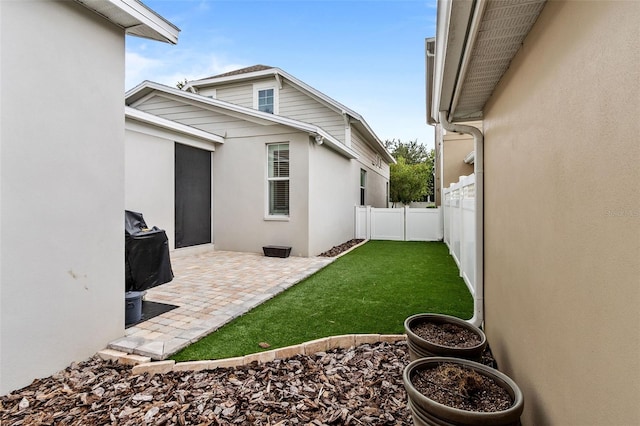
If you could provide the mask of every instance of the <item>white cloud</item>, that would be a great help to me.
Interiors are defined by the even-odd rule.
[[[139,52],[127,50],[125,58],[126,64],[126,73],[125,84],[127,89],[131,88],[143,81],[148,80],[167,85],[174,86],[178,81],[198,79],[227,72],[245,67],[248,64],[242,64],[229,61],[215,54],[186,49],[175,51],[161,59],[156,57],[146,56]]]
[[[157,59],[146,57],[134,52],[126,51],[125,56],[126,71],[125,76],[125,86],[127,89],[132,87],[144,80],[148,78],[149,75],[153,75],[155,71],[162,68],[163,62]]]

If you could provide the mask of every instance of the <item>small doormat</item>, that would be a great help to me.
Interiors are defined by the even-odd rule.
[[[143,300],[142,303],[142,313],[140,321],[126,325],[125,328],[131,327],[167,312],[179,307],[180,306],[175,305]]]

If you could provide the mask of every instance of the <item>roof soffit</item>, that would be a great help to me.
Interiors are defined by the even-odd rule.
[[[348,158],[358,158],[356,153],[319,127],[315,125],[260,111],[196,94],[149,81],[145,81],[134,88],[125,93],[125,105],[135,107],[156,96],[167,98],[208,110],[218,112],[241,119],[263,125],[283,125],[311,135],[319,135],[323,137],[327,146]]]
[[[169,43],[176,44],[178,40],[179,29],[167,20],[137,0],[74,0],[90,10],[102,16],[116,25],[124,29],[127,34]]]
[[[373,142],[378,152],[384,156],[387,161],[394,162],[396,161],[386,149],[381,141],[361,115],[293,76],[278,68],[274,67],[268,67],[261,65],[245,68],[236,72],[232,72],[200,80],[188,82],[182,90],[187,90],[191,88],[197,89],[199,87],[211,87],[238,82],[244,82],[252,80],[258,80],[268,76],[273,76],[277,79],[279,78],[309,96],[316,101],[326,106],[338,114],[345,115],[358,122],[362,133],[368,135]]]
[[[458,53],[459,66],[453,91],[443,86],[442,98],[451,102],[448,108],[442,108],[443,104],[441,101],[441,110],[451,111],[450,120],[457,122],[481,119],[484,106],[520,48],[545,5],[547,0],[475,0],[475,7],[482,7],[482,14],[477,22],[471,13],[466,19],[470,30],[466,37],[465,43],[472,43],[472,46],[467,45],[462,53]],[[455,51],[447,50],[447,59]],[[465,17],[457,17],[463,21]],[[448,61],[452,64],[456,61]]]

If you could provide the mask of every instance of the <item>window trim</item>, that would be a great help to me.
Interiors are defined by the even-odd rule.
[[[367,175],[367,171],[361,167],[360,171],[359,178],[360,187],[359,185],[360,191],[359,190],[360,199],[360,206],[365,206],[366,204],[366,191]]]
[[[273,89],[273,114],[279,114],[279,91],[276,82],[267,82],[263,83],[253,83],[253,108],[258,111],[258,99],[260,91],[264,90]]]
[[[265,154],[266,158],[265,165],[265,211],[264,220],[269,221],[289,221],[291,210],[291,200],[290,196],[291,192],[291,144],[287,141],[282,142],[265,143]],[[270,177],[269,174],[270,162],[269,153],[270,147],[275,145],[286,145],[289,151],[289,174],[286,178],[280,177]],[[270,212],[270,181],[289,181],[288,208],[288,214],[275,214]]]

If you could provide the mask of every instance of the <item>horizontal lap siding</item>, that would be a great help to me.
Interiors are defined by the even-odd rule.
[[[376,159],[378,159],[377,152],[372,149],[365,141],[364,137],[356,130],[352,128],[352,142],[351,147],[358,155],[357,165],[359,163],[353,179],[359,183],[359,168],[367,170],[366,193],[366,198],[365,203],[374,207],[387,207],[387,184],[389,180],[389,164],[384,161],[380,161],[380,168]]]
[[[222,135],[234,129],[244,129],[257,125],[241,119],[227,115],[205,110],[199,107],[191,105],[186,105],[180,102],[159,96],[156,96],[137,106],[137,109],[171,120],[206,131]]]
[[[320,127],[334,137],[344,143],[345,139],[344,121],[342,115],[323,105],[304,93],[285,83],[279,93],[279,115],[304,122],[313,124]]]
[[[215,98],[227,102],[249,108],[253,108],[253,84],[241,84],[222,88],[217,88]],[[207,90],[201,89],[200,94],[207,96]]]
[[[360,161],[368,167],[372,167],[372,163],[376,158],[377,153],[366,143],[360,133],[354,129],[352,131],[351,147],[358,155]]]

